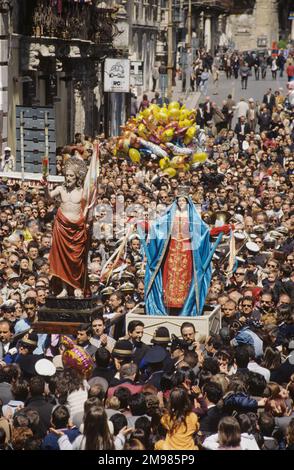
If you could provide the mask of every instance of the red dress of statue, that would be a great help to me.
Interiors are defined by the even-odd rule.
[[[193,261],[192,257],[189,227],[189,222],[187,208],[187,203],[185,198],[181,197],[178,202],[179,208],[176,212],[171,232],[171,238],[163,269],[163,286],[164,304],[169,308],[181,309],[183,306],[188,295],[192,278]]]

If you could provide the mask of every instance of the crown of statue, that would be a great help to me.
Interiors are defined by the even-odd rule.
[[[190,188],[188,185],[180,185],[179,184],[178,189],[177,197],[187,197],[189,196],[189,192]]]

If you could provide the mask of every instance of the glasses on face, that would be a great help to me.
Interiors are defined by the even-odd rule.
[[[243,308],[250,308],[253,306],[250,304],[243,304]]]
[[[243,276],[246,274],[244,273],[236,273],[236,276]]]
[[[261,300],[260,303],[263,304],[271,304],[271,301]]]
[[[277,267],[277,265],[272,264],[268,264],[265,266],[276,269]]]

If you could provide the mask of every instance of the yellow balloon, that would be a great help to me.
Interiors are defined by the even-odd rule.
[[[153,103],[149,106],[150,111],[154,113],[155,112],[159,112],[160,108],[157,104]]]
[[[193,121],[188,119],[184,119],[183,121],[182,119],[182,127],[190,127],[193,123]]]
[[[139,123],[138,129],[138,133],[140,137],[145,138],[146,136],[146,128],[144,124],[142,122],[140,125]]]
[[[190,138],[193,139],[191,138],[195,137],[196,133],[196,128],[194,127],[190,127],[186,132],[186,134],[185,135]]]
[[[170,168],[166,168],[163,172],[163,174],[164,174],[170,177],[174,177],[176,175],[177,171],[173,168],[169,167]]]
[[[122,143],[122,151],[126,153],[130,152],[129,151],[130,143],[130,139],[128,138],[129,139],[124,139]]]
[[[174,135],[174,129],[171,128],[166,130],[162,133],[162,138],[164,142],[168,142],[172,140]]]
[[[162,170],[168,167],[170,163],[170,161],[168,157],[165,157],[161,159],[160,158],[159,165]]]
[[[195,163],[202,163],[206,161],[208,157],[207,153],[203,152],[196,152],[198,153],[194,153],[192,157],[192,162]]]
[[[148,118],[150,116],[151,112],[150,108],[149,107],[145,109],[142,111],[142,113],[144,117],[144,118]]]
[[[179,110],[180,109],[180,105],[179,102],[175,101],[171,101],[173,102],[170,102],[168,106],[168,110],[175,109]]]
[[[182,120],[187,119],[190,113],[190,111],[186,109],[182,109],[180,112],[180,120]]]
[[[177,120],[179,119],[180,115],[180,111],[176,108],[171,108],[168,112],[169,119],[170,121]]]
[[[174,156],[170,162],[170,167],[173,168],[177,168],[178,162],[178,156],[175,157]]]
[[[184,144],[187,145],[191,143],[192,142],[192,138],[186,135],[185,134],[184,140]]]
[[[129,156],[133,163],[139,163],[141,158],[140,156],[140,152],[136,149],[132,148],[129,151]]]
[[[161,109],[159,113],[158,114],[158,119],[160,123],[167,123],[168,119],[168,114],[167,109]]]

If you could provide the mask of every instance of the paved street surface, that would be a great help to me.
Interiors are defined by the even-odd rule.
[[[212,100],[216,102],[219,106],[222,106],[222,102],[230,93],[237,103],[242,96],[247,100],[251,97],[260,102],[262,102],[263,96],[266,90],[271,87],[273,91],[283,87],[285,93],[287,80],[285,72],[283,78],[277,77],[277,80],[272,80],[270,71],[268,69],[266,79],[256,81],[254,75],[248,79],[248,85],[247,90],[242,90],[240,77],[237,79],[233,78],[227,79],[223,71],[220,75],[218,95],[213,94],[214,90],[211,78],[209,79],[208,94]],[[202,94],[199,101],[203,101],[203,96]]]
[[[210,96],[211,100],[216,102],[222,108],[222,102],[227,98],[228,94],[231,94],[236,103],[243,97],[247,100],[252,97],[257,101],[262,102],[263,96],[268,89],[272,88],[273,92],[282,87],[285,94],[287,80],[286,73],[281,79],[278,75],[276,80],[272,80],[271,73],[268,69],[266,79],[256,81],[253,72],[253,76],[249,77],[247,90],[242,90],[240,77],[237,79],[233,78],[227,79],[224,72],[220,71],[220,76],[218,88],[219,89],[213,88],[212,77],[209,78],[208,96]],[[179,79],[173,89],[173,100],[179,100],[189,108],[193,108],[197,106],[197,104],[205,100],[205,96],[199,92],[182,91],[182,83]],[[154,93],[150,91],[147,93],[150,100],[154,97]],[[217,91],[217,95],[213,93]],[[138,103],[140,103],[140,99],[138,99]]]

